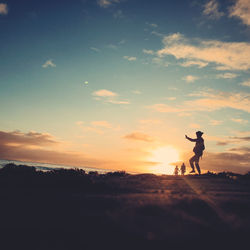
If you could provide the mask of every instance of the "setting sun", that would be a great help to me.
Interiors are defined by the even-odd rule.
[[[172,164],[176,162],[180,161],[178,151],[174,148],[170,146],[166,146],[157,149],[152,152],[152,156],[150,158],[151,161],[159,163],[153,167],[152,168],[152,172],[156,173],[157,174],[173,174],[174,167]]]

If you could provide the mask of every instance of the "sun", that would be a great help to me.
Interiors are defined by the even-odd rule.
[[[158,164],[153,166],[152,168],[152,172],[153,172],[156,174],[173,174],[174,168],[173,163],[180,161],[179,156],[179,152],[173,147],[169,146],[165,146],[157,149],[152,152],[152,156],[150,157],[150,161],[157,162]]]

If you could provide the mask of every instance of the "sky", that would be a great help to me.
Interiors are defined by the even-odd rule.
[[[174,165],[184,163],[189,166],[188,160],[192,155],[193,143],[185,139],[185,135],[194,138],[197,130],[204,132],[205,149],[201,164],[202,172],[211,171],[217,172],[228,171],[243,173],[250,171],[250,18],[250,0],[177,0],[77,0],[71,1],[39,0],[0,0],[0,159],[6,159],[82,166],[149,173],[172,174]]]

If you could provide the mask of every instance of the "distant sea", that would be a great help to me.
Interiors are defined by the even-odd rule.
[[[17,165],[21,165],[34,166],[37,170],[46,171],[58,169],[62,168],[67,169],[69,169],[76,168],[85,170],[87,173],[91,171],[96,171],[100,174],[104,174],[108,172],[113,172],[117,170],[103,169],[87,167],[72,166],[55,164],[42,163],[32,162],[19,161],[11,160],[4,160],[0,159],[0,168],[5,167],[3,166],[9,163],[13,163]]]

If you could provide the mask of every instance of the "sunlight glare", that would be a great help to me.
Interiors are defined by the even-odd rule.
[[[178,151],[174,148],[170,146],[166,146],[157,149],[152,152],[152,156],[150,159],[151,161],[159,163],[153,167],[152,168],[152,172],[154,172],[156,174],[173,174],[174,168],[173,162],[174,163],[180,161]]]

